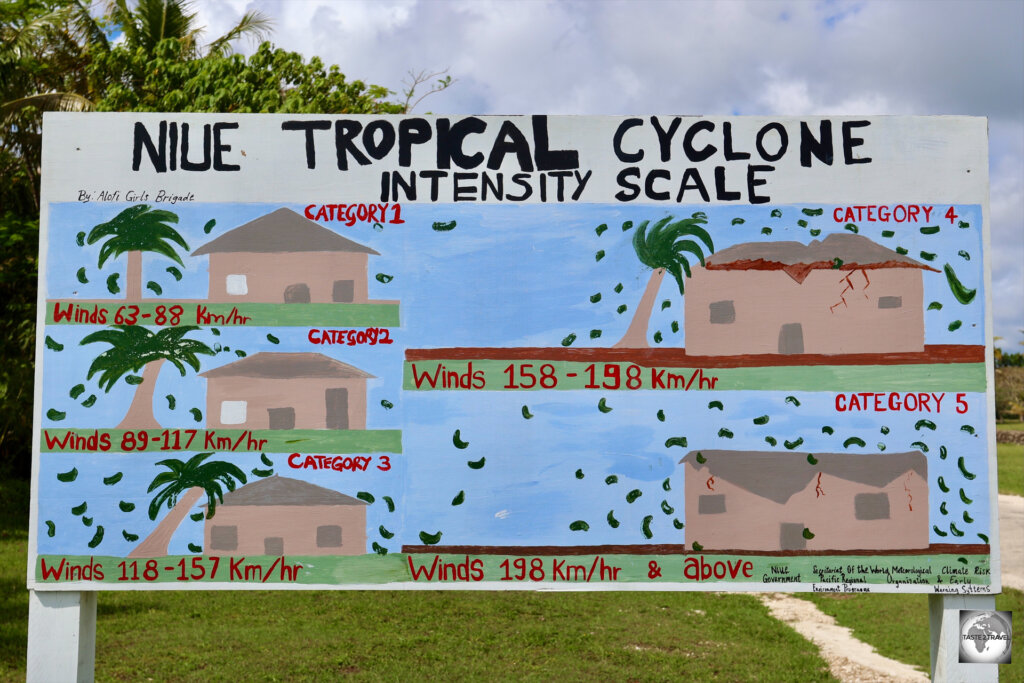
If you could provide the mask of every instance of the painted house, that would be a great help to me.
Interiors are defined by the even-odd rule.
[[[920,451],[880,454],[806,453],[706,450],[689,452],[684,458],[686,543],[697,542],[707,550],[802,551],[921,549],[929,547],[929,515],[927,459]]]
[[[281,208],[229,231],[195,250],[191,256],[209,255],[209,302],[322,303],[366,303],[368,299],[368,255],[380,255],[377,251],[348,239],[286,208]]]
[[[204,530],[204,552],[208,555],[232,554],[247,555],[361,555],[366,553],[366,502],[339,492],[295,479],[275,475],[246,485],[224,495],[223,502],[217,504],[213,518],[206,519]]]
[[[366,430],[367,380],[375,377],[362,370],[319,353],[261,352],[199,374],[207,380],[207,426],[213,428],[266,429],[331,429]]]
[[[919,352],[924,350],[923,272],[937,270],[882,246],[861,235],[834,234],[806,245],[793,241],[738,244],[711,255],[702,267],[694,268],[685,295],[685,346],[688,355],[798,354],[828,354]]]

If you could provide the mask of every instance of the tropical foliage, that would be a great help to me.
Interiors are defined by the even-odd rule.
[[[104,342],[110,344],[109,348],[97,356],[89,367],[87,379],[91,379],[95,373],[101,373],[97,384],[108,393],[118,380],[130,372],[138,372],[149,363],[165,359],[177,368],[182,376],[186,375],[185,363],[197,371],[200,367],[199,354],[212,356],[216,352],[203,342],[192,339],[185,339],[184,335],[199,328],[195,326],[185,326],[164,328],[154,333],[145,327],[132,325],[121,325],[93,332],[83,338],[81,344]]]
[[[87,240],[89,245],[106,238],[99,252],[98,267],[102,268],[107,259],[132,251],[147,251],[161,254],[184,266],[183,262],[175,249],[169,242],[173,242],[187,250],[188,245],[178,232],[167,223],[178,223],[178,215],[164,210],[154,210],[148,205],[142,204],[127,208],[109,221],[95,226],[88,235]]]
[[[205,492],[208,502],[206,519],[213,517],[218,502],[222,503],[225,489],[229,492],[236,490],[236,481],[246,484],[246,475],[241,469],[230,463],[222,461],[204,462],[214,453],[204,452],[194,456],[186,462],[176,459],[165,459],[155,464],[168,468],[153,479],[147,491],[151,494],[155,489],[160,489],[149,505],[148,513],[151,520],[155,520],[164,506],[170,509],[175,506],[180,495],[194,487],[199,487]]]

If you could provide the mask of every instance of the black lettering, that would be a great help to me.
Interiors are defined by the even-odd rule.
[[[448,176],[448,172],[436,170],[425,170],[420,172],[420,177],[428,179],[431,181],[431,192],[430,197],[431,201],[437,201],[439,194],[439,180]]]
[[[417,196],[416,188],[417,186],[415,171],[410,171],[409,181],[407,183],[398,170],[391,173],[392,182],[391,195],[396,203],[400,201],[399,194],[400,186],[406,198],[411,201],[415,201]]]
[[[394,145],[396,137],[394,128],[389,120],[375,120],[368,124],[363,132],[363,146],[369,155],[375,159],[381,160],[390,152]],[[379,131],[380,135],[380,141],[375,140]]]
[[[696,150],[693,146],[693,138],[701,131],[713,132],[715,127],[713,122],[706,120],[702,120],[692,125],[688,128],[683,140],[683,149],[688,159],[692,162],[698,162],[706,160],[716,152],[717,148],[713,145],[709,144],[701,150]],[[706,195],[706,190],[702,193]]]
[[[236,122],[218,122],[213,125],[213,167],[215,171],[240,171],[239,165],[225,163],[223,159],[223,154],[231,151],[231,146],[223,143],[221,133],[225,130],[239,129],[239,124]]]
[[[477,117],[469,117],[451,124],[450,119],[444,118],[437,119],[437,145],[436,149],[437,163],[437,169],[449,169],[452,161],[459,167],[465,169],[472,169],[484,162],[484,155],[481,151],[467,156],[463,151],[463,146],[466,136],[470,134],[482,134],[486,129],[486,122]]]
[[[841,126],[842,130],[844,161],[846,165],[870,163],[873,159],[869,157],[855,158],[853,155],[853,148],[864,144],[864,139],[852,137],[852,129],[860,127],[865,127],[870,125],[870,121],[862,120],[857,121],[844,121]]]
[[[667,131],[663,129],[658,118],[653,115],[650,120],[657,134],[659,143],[661,158],[661,162],[669,162],[671,158],[671,141],[678,129],[681,123],[681,117],[674,117]]]
[[[307,169],[314,169],[316,165],[315,148],[313,133],[314,130],[328,130],[332,127],[330,121],[322,120],[309,121],[307,120],[294,120],[282,122],[282,130],[301,130],[305,131],[305,150]]]
[[[723,143],[725,160],[729,161],[749,159],[751,155],[746,152],[733,152],[732,126],[731,122],[723,122],[723,135],[724,139]]]
[[[635,163],[641,161],[644,156],[644,151],[642,148],[635,152],[625,152],[622,148],[622,143],[625,133],[631,128],[644,125],[642,119],[638,118],[628,118],[621,122],[616,131],[613,137],[613,150],[617,158],[624,163]]]
[[[699,172],[696,168],[691,167],[686,169],[680,188],[676,198],[676,202],[682,202],[686,190],[691,189],[695,189],[698,191],[705,202],[709,202],[710,198],[708,192]]]
[[[510,201],[523,201],[532,196],[533,189],[529,182],[529,174],[525,173],[517,173],[512,176],[512,181],[523,188],[523,194],[515,196],[510,194],[505,197]]]
[[[425,119],[419,118],[403,119],[399,124],[399,165],[405,167],[411,166],[411,149],[412,145],[425,143],[431,139],[432,135],[431,127]]]
[[[672,195],[667,191],[654,191],[654,181],[659,178],[668,180],[672,177],[667,169],[656,169],[648,172],[645,181],[645,194],[648,198],[661,201],[668,201]]]
[[[640,193],[640,187],[637,183],[630,182],[631,178],[639,179],[640,175],[640,169],[634,166],[622,169],[617,175],[616,179],[618,185],[624,189],[615,194],[615,198],[620,201],[630,201],[637,198]]]
[[[158,128],[158,143],[154,144],[149,132],[141,122],[135,122],[134,133],[132,171],[140,170],[142,150],[144,146],[156,173],[163,173],[167,172],[167,121],[160,121]]]
[[[769,196],[760,196],[755,194],[755,188],[767,184],[767,180],[762,178],[757,178],[755,174],[761,172],[770,172],[775,170],[775,166],[765,165],[748,165],[747,172],[747,192],[749,204],[760,204],[770,202]]]
[[[778,122],[773,122],[766,125],[759,130],[756,137],[755,144],[759,154],[764,161],[777,161],[783,157],[788,147],[788,133],[782,124]],[[779,148],[775,154],[769,154],[764,147],[764,140],[768,133],[773,130],[776,131],[779,137]]]
[[[740,192],[726,190],[726,170],[724,166],[716,166],[714,170],[715,177],[716,195],[717,200],[722,201],[732,201],[739,200],[742,196]]]
[[[575,150],[549,150],[548,117],[545,115],[533,115],[532,124],[534,140],[534,154],[537,170],[541,171],[564,170],[571,170],[579,168],[579,153]]]
[[[209,124],[203,125],[203,161],[199,163],[192,162],[188,158],[190,146],[189,124],[181,123],[181,169],[185,171],[206,171],[210,169],[211,165],[211,128]]]
[[[811,167],[811,155],[826,165],[832,166],[834,156],[831,120],[826,119],[819,122],[819,135],[816,140],[806,122],[801,121],[800,163],[802,167]]]
[[[511,121],[506,120],[502,125],[488,158],[487,167],[492,170],[499,170],[506,155],[510,153],[516,154],[521,171],[533,171],[534,167],[530,155],[529,145],[522,133]]]
[[[362,124],[354,120],[337,120],[335,124],[335,141],[337,164],[338,170],[348,171],[348,157],[350,153],[359,165],[370,165],[370,161],[353,143],[354,139],[362,129]]]
[[[476,184],[468,185],[463,185],[461,181],[472,181],[476,179],[479,174],[474,172],[457,172],[453,174],[454,184],[454,202],[467,201],[472,201],[476,199],[477,188]]]

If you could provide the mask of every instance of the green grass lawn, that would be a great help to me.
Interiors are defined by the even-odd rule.
[[[851,628],[854,636],[876,648],[880,654],[918,667],[926,673],[930,669],[930,633],[927,595],[915,595],[799,594],[798,597],[814,602],[822,611],[836,618],[838,624]],[[1012,664],[999,666],[1000,681],[1024,681],[1024,640],[1015,633],[1013,640]],[[1019,614],[1024,614],[1024,592],[1004,588],[1004,592],[996,597],[996,607],[1000,610],[1011,610],[1014,614],[1014,626],[1019,628],[1020,622]]]
[[[1024,496],[1024,445],[1006,444],[997,444],[997,450],[998,488],[1000,493]]]
[[[1024,431],[1024,422],[1006,422],[1002,423],[997,423],[996,426],[997,430]]]

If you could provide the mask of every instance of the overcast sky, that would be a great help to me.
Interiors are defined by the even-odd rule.
[[[196,0],[200,23],[208,27],[208,38],[222,34],[248,9],[258,9],[274,20],[273,43],[339,65],[346,76],[401,91],[410,71],[449,69],[457,84],[422,103],[416,111],[443,114],[706,114],[710,115],[909,114],[955,114],[989,116],[991,184],[992,274],[995,332],[1007,350],[1022,350],[1024,312],[1024,3],[1016,0],[957,2],[888,2],[845,0],[781,2],[656,2],[429,0]],[[251,51],[252,45],[239,44],[240,52]]]

